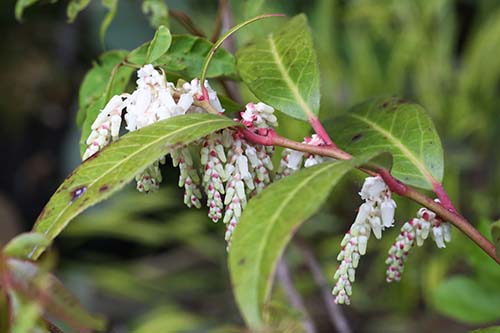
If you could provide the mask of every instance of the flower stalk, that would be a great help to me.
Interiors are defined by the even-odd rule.
[[[408,198],[433,211],[445,221],[450,222],[474,242],[489,256],[500,265],[500,258],[497,256],[494,245],[476,229],[472,225],[468,220],[457,212],[453,207],[449,198],[441,184],[435,186],[436,194],[443,203],[438,203],[411,187],[394,178],[387,169],[370,166],[364,166],[359,169],[371,175],[379,174],[392,192],[404,197]],[[272,130],[265,133],[257,133],[246,130],[241,130],[241,133],[251,142],[266,145],[273,145],[296,150],[303,152],[320,155],[342,160],[347,160],[353,157],[349,154],[333,146],[313,146],[294,141],[280,136]]]

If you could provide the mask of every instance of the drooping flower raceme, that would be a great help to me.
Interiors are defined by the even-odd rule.
[[[82,159],[85,160],[99,151],[110,142],[111,139],[116,140],[118,137],[122,119],[122,112],[125,107],[125,104],[122,96],[114,96],[107,104],[95,120],[91,127],[92,131],[86,141],[87,145],[87,148],[83,155]]]
[[[359,194],[365,202],[360,206],[355,220],[350,229],[344,237],[341,243],[342,248],[337,258],[341,262],[333,278],[337,281],[332,293],[335,295],[335,302],[341,304],[350,304],[350,297],[352,293],[352,284],[355,280],[355,271],[358,265],[360,257],[366,253],[368,240],[372,232],[377,239],[381,238],[384,229],[392,226],[394,221],[394,212],[397,204],[392,200],[390,191],[381,177],[367,177]]]
[[[207,196],[207,207],[209,207],[209,216],[213,222],[218,222],[222,215],[224,206],[223,201],[223,196],[225,192],[223,182],[226,178],[224,167],[224,163],[226,163],[226,158],[224,148],[222,144],[222,140],[221,133],[213,133],[205,138],[201,150],[201,164],[204,169],[202,183]]]
[[[412,219],[405,223],[401,229],[401,233],[397,237],[395,242],[389,250],[389,255],[385,262],[388,266],[386,273],[386,282],[399,281],[404,270],[404,265],[407,259],[410,250],[416,245],[421,247],[430,234],[439,248],[445,248],[445,242],[451,241],[451,227],[449,223],[443,221],[433,212],[425,208],[421,208],[417,213],[417,217]]]
[[[225,236],[229,246],[232,233],[247,203],[247,197],[256,194],[271,182],[271,173],[273,166],[271,159],[274,148],[260,145],[249,144],[237,129],[224,129],[199,140],[191,145],[201,145],[200,154],[200,169],[195,164],[190,147],[183,145],[170,153],[174,166],[180,169],[179,186],[184,188],[184,201],[187,206],[201,207],[202,194],[201,189],[205,192],[207,199],[208,215],[215,223],[222,219],[227,225]],[[103,109],[92,126],[92,132],[87,141],[88,147],[83,159],[91,156],[118,137],[123,116],[126,131],[134,131],[164,119],[188,113],[197,113],[206,112],[203,108],[196,106],[194,102],[204,98],[199,79],[181,83],[177,86],[167,81],[164,73],[156,70],[152,65],[146,65],[138,71],[137,87],[133,93],[113,97]],[[278,126],[273,108],[263,103],[247,103],[245,110],[240,113],[241,122],[249,130],[257,132]],[[137,189],[142,192],[150,192],[158,189],[162,178],[159,166],[166,160],[162,157],[136,176]],[[214,110],[220,113],[225,112],[216,93],[205,80],[204,84],[208,95],[208,101]]]
[[[238,131],[227,129],[223,131],[223,144],[228,149],[227,162],[225,169],[225,173],[227,180],[225,191],[226,193],[224,201],[226,208],[223,221],[227,224],[225,237],[229,248],[232,234],[239,220],[242,211],[245,207],[247,202],[247,195],[253,195],[257,193],[267,186],[271,181],[270,174],[273,168],[271,157],[274,150],[273,147],[265,147],[261,145],[250,145]],[[273,115],[274,109],[263,103],[248,103],[245,110],[240,113],[242,123],[250,130],[265,130],[277,126],[277,118]]]

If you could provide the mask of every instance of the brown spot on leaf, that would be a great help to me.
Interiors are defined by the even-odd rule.
[[[238,263],[239,266],[243,266],[245,264],[246,260],[247,259],[243,258],[239,260]]]
[[[351,138],[351,142],[356,142],[360,140],[363,136],[363,134],[361,133],[359,133],[355,135]]]
[[[109,188],[109,186],[108,185],[104,185],[99,188],[99,192],[106,192]]]

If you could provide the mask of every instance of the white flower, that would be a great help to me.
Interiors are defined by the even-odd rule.
[[[431,231],[430,233],[438,248],[446,248],[446,242],[451,242],[451,227],[449,223],[444,221],[440,218],[433,212],[425,208],[421,208],[417,214],[418,217],[428,222],[431,226]],[[434,201],[439,202],[439,200],[437,199]]]
[[[277,179],[282,178],[294,173],[302,167],[302,163],[304,160],[304,167],[307,168],[324,162],[328,160],[335,160],[332,158],[326,158],[319,155],[304,153],[290,149],[284,149],[282,156],[282,160],[280,162],[280,166],[277,172]],[[316,146],[322,146],[326,144],[318,135],[314,134],[310,137],[305,137],[303,143]]]
[[[171,152],[172,161],[174,167],[178,166],[180,171],[178,186],[180,187],[184,187],[184,203],[189,207],[193,207],[200,208],[201,204],[200,200],[202,196],[200,191],[198,187],[200,180],[197,172],[194,166],[193,160],[190,152],[188,147],[183,147],[178,149]]]
[[[377,239],[381,238],[383,229],[393,225],[394,210],[396,206],[395,202],[391,198],[391,193],[382,178],[378,177],[367,177],[359,194],[365,202],[360,206],[354,222],[341,243],[342,249],[336,260],[342,261],[335,274],[334,278],[337,282],[332,292],[335,296],[335,302],[341,304],[349,304],[352,291],[352,282],[354,282],[355,270],[358,264],[360,257],[366,253],[368,240],[372,232]]]
[[[274,114],[274,108],[266,104],[260,102],[256,104],[252,103],[247,103],[245,111],[241,112],[240,114],[243,124],[247,127],[251,128],[253,127],[258,128],[262,128],[277,127],[278,125],[276,116]]]
[[[435,213],[425,208],[421,208],[417,213],[417,217],[410,220],[403,225],[401,229],[401,233],[397,236],[395,243],[391,247],[389,251],[389,255],[386,261],[388,267],[386,272],[387,282],[399,281],[403,272],[405,263],[407,259],[409,251],[415,244],[420,247],[430,234],[439,248],[445,247],[445,241],[448,242],[451,240],[450,227],[449,223],[444,223],[437,217]]]
[[[162,180],[162,178],[159,166],[160,163],[163,164],[165,163],[165,159],[163,158],[153,163],[142,172],[135,177],[137,183],[136,187],[139,192],[143,192],[147,193],[157,191]]]
[[[111,138],[115,141],[118,137],[122,118],[122,111],[125,106],[121,96],[113,96],[111,99],[101,111],[93,123],[91,127],[92,130],[86,142],[88,146],[82,158],[84,160],[85,160],[100,150],[110,142]]]
[[[193,98],[198,99],[202,96],[202,91],[200,83],[198,78],[194,78],[191,82],[186,82],[182,85],[182,89],[188,94],[190,94]],[[212,89],[207,80],[205,80],[205,87],[207,90],[209,98],[209,101],[212,107],[217,111],[221,113],[225,111],[222,106],[219,100],[216,92]]]
[[[188,93],[180,94],[179,100],[175,102],[173,95],[175,91],[172,84],[167,82],[163,73],[161,74],[151,65],[146,65],[138,71],[137,89],[133,93],[127,96],[126,104],[127,110],[125,117],[127,124],[126,129],[130,131],[134,131],[140,128],[147,126],[160,120],[168,119],[168,118],[184,114],[190,109],[193,103],[193,96]]]
[[[222,211],[224,207],[222,199],[222,196],[225,192],[223,184],[223,179],[226,179],[224,167],[222,163],[226,163],[226,158],[220,133],[213,133],[205,138],[201,152],[201,165],[204,167],[203,174],[202,184],[207,195],[207,205],[209,208],[209,216],[213,222],[218,222],[221,217],[222,219]]]
[[[385,183],[381,177],[375,176],[377,177],[367,177],[359,194],[363,200],[375,200],[381,196],[387,187]]]

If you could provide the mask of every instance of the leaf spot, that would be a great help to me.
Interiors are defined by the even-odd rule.
[[[101,193],[106,191],[110,188],[109,187],[108,185],[104,185],[99,188],[99,192],[101,192]]]
[[[79,187],[72,191],[70,195],[71,195],[71,200],[70,202],[72,203],[79,198],[87,191],[87,187],[83,186],[81,187]]]
[[[354,135],[351,140],[351,142],[354,142],[352,143],[359,141],[363,136],[363,134],[361,133],[357,133],[359,134]]]

